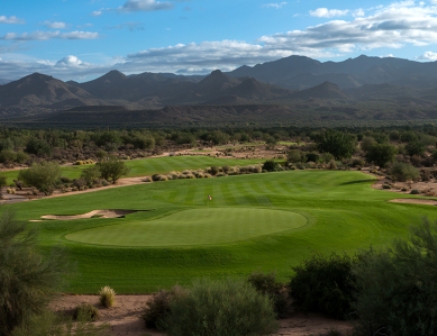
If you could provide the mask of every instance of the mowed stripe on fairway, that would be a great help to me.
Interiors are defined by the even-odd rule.
[[[228,244],[261,236],[273,234],[298,228],[304,226],[307,221],[305,217],[299,214],[289,211],[264,209],[242,208],[224,209],[218,208],[182,210],[166,217],[148,221],[130,221],[123,225],[123,218],[118,225],[83,230],[67,235],[66,239],[80,243],[115,246],[161,247]]]

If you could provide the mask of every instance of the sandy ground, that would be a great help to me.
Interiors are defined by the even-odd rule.
[[[84,214],[74,215],[47,215],[41,216],[41,219],[60,220],[68,220],[85,219],[94,217],[105,218],[120,218],[132,213],[139,212],[136,210],[126,210],[116,209],[114,210],[94,210]]]
[[[104,308],[100,305],[98,296],[94,295],[63,295],[52,302],[49,308],[62,313],[71,314],[76,306],[86,303],[94,304],[99,309],[101,318],[98,323],[105,323],[110,325],[111,335],[116,336],[162,336],[163,334],[146,328],[144,322],[141,317],[147,302],[152,297],[149,295],[117,295],[117,300],[115,306],[108,309]],[[314,314],[303,315],[299,314],[280,321],[280,330],[273,336],[298,336],[317,335],[321,333],[325,333],[333,329],[344,332],[350,331],[353,325],[349,322],[327,319],[318,315]]]

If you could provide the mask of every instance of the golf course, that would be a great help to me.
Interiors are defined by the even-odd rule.
[[[407,236],[409,225],[419,222],[424,215],[435,221],[437,216],[434,206],[392,203],[392,199],[416,197],[372,189],[375,177],[356,171],[335,171],[307,170],[230,176],[207,179],[182,180],[148,183],[62,197],[44,199],[8,205],[20,219],[39,229],[39,245],[47,252],[54,246],[63,246],[73,267],[66,291],[72,293],[96,293],[103,285],[109,285],[119,293],[148,293],[177,284],[190,284],[193,278],[206,277],[246,276],[254,271],[275,272],[281,280],[287,280],[292,273],[292,268],[313,253],[350,253],[372,246],[378,248],[388,245],[396,238]],[[75,216],[98,210],[116,210],[130,210],[126,215],[119,218],[102,218],[98,215],[87,218],[57,217],[53,220],[41,220],[42,215]],[[194,164],[180,163],[182,168],[198,168],[212,163],[195,157]],[[153,164],[164,166],[170,159],[176,161],[183,158],[153,158]],[[139,168],[134,174],[147,174]],[[157,167],[153,172],[166,171]]]

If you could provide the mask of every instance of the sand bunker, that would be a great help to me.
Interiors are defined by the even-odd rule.
[[[68,220],[87,219],[95,217],[102,218],[120,218],[126,215],[134,213],[141,211],[149,211],[147,210],[126,210],[116,209],[114,210],[94,210],[84,214],[74,215],[49,215],[41,216],[41,219],[52,220]]]
[[[426,199],[393,199],[395,200],[390,200],[390,202],[399,203],[417,204],[422,205],[428,205],[437,206],[437,202],[436,200]]]

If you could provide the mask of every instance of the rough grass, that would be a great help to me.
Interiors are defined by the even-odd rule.
[[[153,211],[132,214],[123,219],[88,219],[72,221],[47,221],[30,224],[40,228],[40,246],[46,250],[55,245],[63,245],[73,261],[77,262],[78,275],[71,279],[67,292],[84,293],[96,293],[104,284],[116,288],[119,293],[144,293],[171,287],[178,283],[182,285],[189,284],[193,278],[208,276],[215,279],[230,276],[247,276],[254,271],[276,272],[280,281],[287,281],[292,272],[291,266],[295,266],[314,252],[327,253],[334,251],[352,253],[358,249],[372,245],[377,248],[391,242],[393,238],[407,236],[409,224],[419,221],[424,214],[432,220],[437,219],[434,207],[420,205],[389,203],[389,199],[415,196],[398,194],[372,189],[370,177],[358,172],[319,171],[293,171],[276,173],[232,176],[220,178],[193,180],[178,180],[105,190],[93,193],[21,203],[8,206],[15,210],[19,218],[24,220],[37,219],[42,215],[53,214],[77,214],[96,209],[157,209]],[[169,246],[171,231],[162,226],[161,240],[168,239],[167,246],[137,247],[124,247],[84,244],[66,239],[66,236],[95,229],[118,230],[123,227],[127,229],[142,222],[144,227],[165,224],[166,220],[182,218],[186,214],[198,215],[215,228],[219,228],[222,223],[224,232],[231,227],[227,222],[243,213],[247,209],[253,209],[253,220],[244,224],[244,219],[234,221],[239,224],[223,235],[228,238],[219,243],[211,241],[202,245],[176,246],[180,243]],[[280,232],[269,228],[278,225],[276,216],[266,217],[270,213],[280,214],[284,212],[301,215],[308,221],[304,226]],[[243,224],[238,241],[230,240],[231,230],[237,230]],[[245,231],[252,225],[258,229],[256,235],[248,235]],[[212,209],[218,210],[209,217],[205,215]],[[264,218],[258,214],[267,208]],[[259,237],[260,228],[267,231]],[[211,195],[214,199],[209,202],[206,195]],[[185,240],[194,239],[186,234]],[[190,215],[184,221],[188,224]],[[229,211],[228,215],[221,214]]]
[[[261,159],[239,159],[225,158],[227,159],[204,156],[177,156],[172,157],[168,157],[152,158],[124,161],[129,170],[127,177],[143,176],[163,173],[167,173],[173,171],[182,171],[188,169],[195,169],[206,168],[211,166],[234,165],[248,165],[258,163],[264,161]],[[91,166],[87,165],[78,166],[65,166],[61,167],[61,175],[72,179],[80,177],[82,171]],[[17,170],[12,171],[0,172],[0,176],[6,176],[8,185],[14,182],[12,181],[17,178],[19,171]]]

